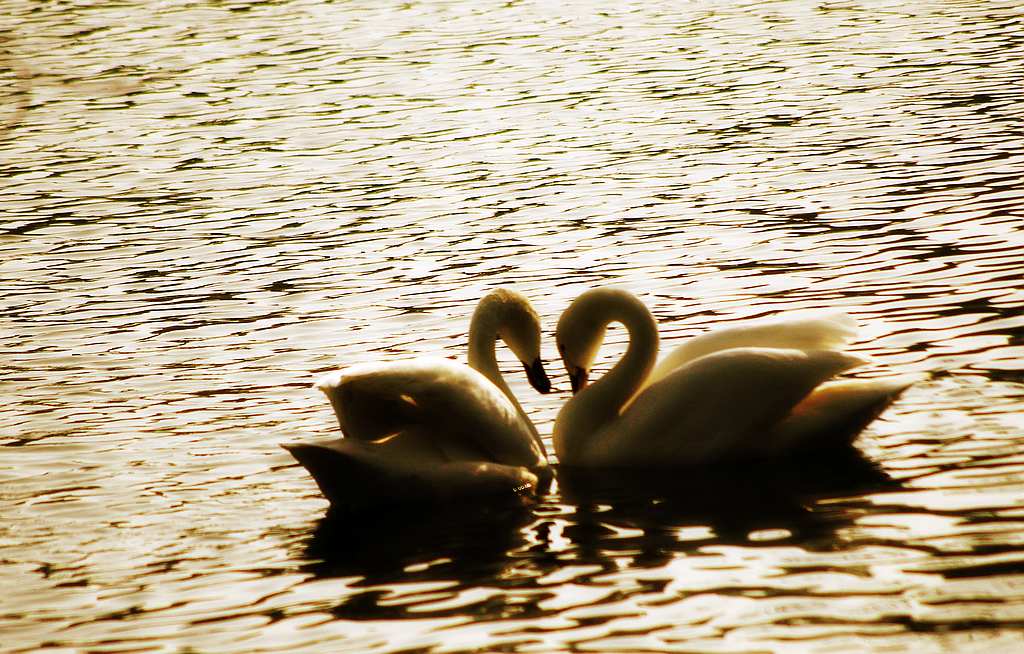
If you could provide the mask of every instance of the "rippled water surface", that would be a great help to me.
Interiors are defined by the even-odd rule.
[[[0,649],[7,651],[173,652],[770,651],[1010,652],[1024,649],[1024,56],[1024,13],[1015,2],[743,2],[641,3],[214,1],[119,2],[0,0],[0,446]],[[790,309],[841,307],[865,324],[859,349],[887,370],[930,373],[860,438],[865,471],[818,465],[687,478],[675,493],[635,493],[629,480],[602,490],[565,476],[536,507],[390,515],[353,524],[327,524],[317,487],[277,444],[333,435],[334,415],[310,383],[322,372],[360,361],[438,354],[464,359],[469,314],[485,291],[504,284],[530,295],[551,333],[559,313],[577,293],[602,282],[635,290],[653,309],[669,344],[718,324]],[[566,392],[536,396],[507,352],[501,353],[511,383],[546,436]],[[626,339],[617,329],[597,369],[608,369]]]

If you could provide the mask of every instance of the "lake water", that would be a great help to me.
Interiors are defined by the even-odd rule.
[[[12,652],[752,652],[1007,652],[1024,650],[1024,13],[1015,2],[437,2],[0,0],[0,517],[0,650]],[[537,506],[391,514],[353,524],[324,523],[325,501],[278,443],[335,435],[334,414],[311,384],[321,373],[354,363],[435,354],[465,358],[467,321],[479,296],[502,284],[527,293],[545,320],[545,352],[558,394],[535,395],[507,350],[500,354],[510,382],[546,438],[568,390],[551,338],[557,316],[582,289],[607,282],[633,289],[653,308],[668,345],[718,324],[794,309],[846,309],[865,326],[855,349],[878,362],[861,374],[929,372],[858,440],[863,471],[821,464],[685,477],[680,493],[638,492],[629,480],[600,490],[564,477]],[[596,370],[605,370],[623,350],[623,330],[613,330]]]

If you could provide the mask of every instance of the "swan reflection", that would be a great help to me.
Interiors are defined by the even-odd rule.
[[[396,580],[443,578],[500,564],[511,550],[526,546],[528,542],[524,530],[536,520],[532,507],[476,503],[444,506],[431,504],[397,507],[385,511],[354,514],[331,511],[317,522],[305,549],[306,558],[312,560],[304,568],[320,577],[348,576],[355,574],[375,578],[381,576]]]
[[[853,447],[829,451],[826,457],[809,454],[785,461],[759,460],[673,470],[600,469],[560,466],[556,474],[563,503],[576,507],[572,522],[564,531],[586,560],[599,560],[610,552],[636,551],[636,564],[658,565],[678,553],[692,552],[709,543],[750,544],[752,534],[771,534],[773,542],[833,541],[835,530],[849,523],[846,517],[812,508],[817,499],[899,488],[899,483]]]
[[[535,514],[529,507],[484,505],[443,507],[434,505],[354,516],[333,512],[319,521],[305,548],[306,563],[301,568],[313,574],[315,579],[356,577],[331,610],[335,616],[351,619],[414,618],[439,617],[472,613],[480,619],[507,617],[510,609],[497,590],[487,600],[459,602],[453,607],[445,606],[471,589],[500,585],[504,588],[512,588],[536,576],[531,563],[536,539],[530,534],[537,529]],[[399,602],[395,597],[395,586],[404,588]],[[524,565],[528,573],[517,572]]]

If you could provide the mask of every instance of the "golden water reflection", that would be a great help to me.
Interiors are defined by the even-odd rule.
[[[0,174],[0,385],[7,400],[0,414],[0,634],[8,650],[459,652],[463,651],[1012,651],[1021,647],[1024,502],[1024,242],[1020,8],[1009,2],[879,3],[750,2],[621,4],[283,2],[39,3],[0,0]],[[930,373],[856,443],[864,465],[845,471],[818,465],[690,478],[670,486],[567,476],[535,508],[399,514],[351,523],[323,520],[325,502],[277,443],[332,435],[335,419],[310,385],[320,372],[363,361],[431,354],[462,357],[472,305],[489,289],[506,284],[528,294],[551,330],[559,313],[582,290],[600,282],[628,286],[652,306],[668,344],[719,324],[789,310],[829,307],[852,312],[866,327],[857,349],[884,369]],[[501,354],[511,384],[545,435],[565,394],[533,395],[509,354]],[[604,370],[624,348],[625,334],[613,330],[598,367]]]

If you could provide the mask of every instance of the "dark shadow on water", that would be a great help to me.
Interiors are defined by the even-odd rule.
[[[475,621],[499,620],[514,617],[538,617],[545,613],[537,605],[547,594],[527,598],[496,591],[479,600],[459,602],[460,592],[483,586],[509,588],[522,585],[513,570],[525,556],[516,553],[529,550],[526,535],[535,517],[530,507],[470,504],[462,506],[424,506],[357,515],[330,515],[319,522],[306,548],[306,556],[313,561],[301,567],[319,578],[360,577],[331,609],[335,616],[344,620],[419,619],[472,615]],[[419,583],[450,582],[424,590]]]
[[[851,522],[848,514],[811,508],[816,498],[844,496],[899,486],[880,469],[853,450],[784,463],[750,462],[740,465],[663,472],[561,468],[556,472],[561,496],[551,494],[536,506],[471,503],[392,508],[358,514],[333,513],[320,520],[305,546],[303,569],[318,578],[355,577],[331,611],[341,619],[364,620],[470,616],[476,621],[535,618],[557,613],[543,603],[553,595],[544,578],[571,565],[587,564],[599,566],[573,578],[573,583],[589,584],[591,578],[627,567],[657,568],[682,555],[698,554],[703,546],[728,544],[759,546],[750,534],[770,529],[783,535],[770,537],[770,546],[785,543],[828,548],[835,543],[835,530]],[[477,593],[486,588],[482,599],[466,600],[465,592]]]
[[[763,530],[784,530],[790,534],[772,543],[831,544],[836,529],[849,522],[844,517],[809,508],[816,499],[896,488],[898,484],[878,466],[853,449],[810,455],[787,461],[750,461],[734,464],[662,471],[610,469],[592,470],[561,467],[557,474],[563,501],[576,507],[573,524],[565,533],[579,548],[583,558],[597,562],[612,552],[636,552],[636,564],[658,565],[677,553],[690,551],[711,543],[751,545],[751,533]],[[701,526],[709,531],[707,538],[679,539],[680,528]],[[632,535],[622,536],[615,528],[624,529]]]
[[[525,545],[524,529],[535,519],[532,508],[537,498],[511,494],[483,494],[439,501],[424,492],[420,502],[376,505],[355,510],[332,506],[318,523],[306,548],[306,556],[317,561],[305,567],[319,577],[362,575],[368,584],[409,579],[408,567],[430,569],[430,579],[485,578],[499,572],[508,559],[508,552]],[[548,493],[554,473],[546,469],[537,473],[540,479],[537,490],[540,495]]]
[[[837,517],[809,507],[818,499],[895,489],[900,486],[879,467],[852,448],[784,461],[749,461],[733,464],[661,471],[618,469],[584,469],[561,466],[556,470],[561,499],[549,496],[548,503],[572,509],[558,518],[570,520],[566,535],[585,550],[617,550],[641,545],[643,550],[665,547],[678,552],[687,549],[674,535],[681,526],[706,526],[714,543],[748,543],[751,532],[768,529],[789,529],[793,541],[828,540],[837,525]],[[369,584],[426,579],[458,579],[466,582],[492,580],[510,563],[510,552],[524,553],[530,544],[544,543],[550,520],[526,504],[471,502],[387,507],[359,513],[330,512],[318,522],[304,554],[312,561],[303,567],[318,577],[361,576]],[[641,542],[615,534],[615,526],[642,531]],[[555,562],[533,546],[535,559]]]
[[[405,570],[429,565],[431,579],[477,577],[486,578],[500,570],[510,550],[524,545],[523,528],[533,520],[532,510],[527,506],[470,503],[463,505],[429,505],[391,508],[357,514],[330,513],[319,522],[306,548],[306,556],[315,561],[303,567],[319,577],[364,576],[367,584],[407,581],[421,575]]]
[[[898,484],[876,463],[866,458],[854,447],[809,453],[786,459],[755,459],[723,464],[661,470],[653,469],[640,470],[612,468],[592,469],[560,466],[556,474],[564,498],[573,502],[642,499],[660,496],[680,504],[712,510],[721,503],[727,506],[752,501],[759,497],[810,497],[857,493],[866,490],[887,488]]]

